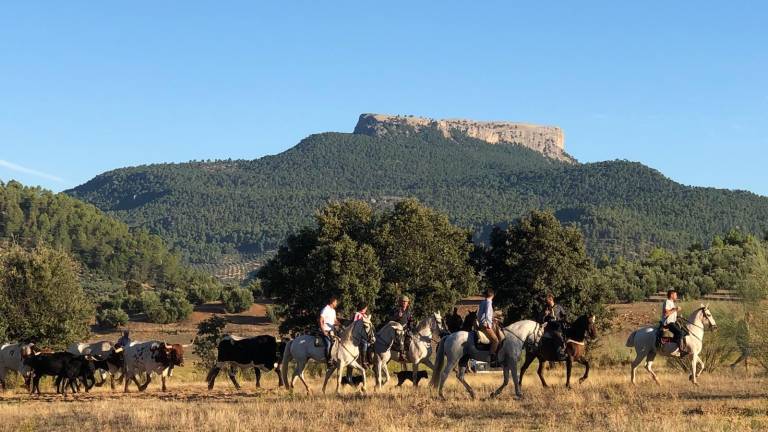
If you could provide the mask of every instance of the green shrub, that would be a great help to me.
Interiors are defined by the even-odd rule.
[[[199,323],[197,334],[194,340],[193,353],[199,357],[199,360],[195,362],[195,366],[199,369],[206,371],[213,367],[216,360],[218,343],[223,335],[223,331],[226,325],[227,321],[223,318],[214,314],[213,316]]]
[[[245,311],[249,309],[253,303],[254,299],[251,290],[244,288],[231,287],[222,292],[221,299],[227,312],[232,313],[237,313]]]
[[[126,325],[129,318],[127,313],[121,309],[110,308],[99,311],[96,318],[99,326],[109,328],[115,328]]]
[[[141,294],[142,309],[150,322],[159,323],[166,323],[177,322],[186,319],[191,313],[193,308],[184,294],[178,291],[167,290],[161,291],[147,291]]]

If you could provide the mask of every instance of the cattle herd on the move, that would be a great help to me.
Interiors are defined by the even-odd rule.
[[[43,376],[53,377],[57,393],[65,394],[68,387],[74,394],[82,388],[87,392],[94,386],[102,386],[108,377],[114,391],[116,378],[123,381],[125,393],[129,391],[129,385],[132,381],[140,391],[145,391],[155,374],[161,377],[163,391],[167,390],[166,379],[171,376],[175,367],[184,365],[184,349],[187,345],[165,343],[161,341],[131,342],[125,346],[116,346],[107,340],[93,343],[75,343],[69,346],[66,351],[56,352],[39,349],[34,343],[8,343],[0,346],[0,387],[6,389],[6,378],[9,371],[14,371],[23,377],[29,392],[40,394],[39,382]],[[258,387],[261,369],[271,370],[277,366],[279,347],[274,336],[259,336],[251,338],[239,338],[235,336],[227,336],[220,342],[217,363],[208,375],[209,388],[213,387],[216,376],[222,367],[230,366],[229,375],[236,387],[240,388],[235,378],[235,368],[254,367]]]

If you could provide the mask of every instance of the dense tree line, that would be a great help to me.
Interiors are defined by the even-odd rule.
[[[359,201],[333,202],[316,213],[316,225],[303,228],[299,233],[289,236],[287,242],[259,273],[265,293],[276,297],[283,307],[281,331],[290,331],[315,326],[318,312],[332,294],[340,299],[339,312],[342,317],[351,317],[356,307],[368,304],[376,321],[385,321],[400,295],[406,294],[414,300],[414,315],[420,319],[433,311],[448,312],[464,296],[480,294],[481,289],[492,288],[497,292],[497,305],[506,310],[507,321],[534,317],[543,303],[545,295],[550,292],[575,315],[582,313],[603,313],[602,304],[609,297],[599,291],[603,287],[592,284],[594,268],[585,251],[583,239],[578,229],[562,226],[551,213],[534,211],[504,230],[495,229],[490,247],[480,248],[473,245],[469,232],[451,224],[447,217],[412,200],[397,202],[392,209],[376,212],[369,204]]]
[[[710,294],[720,289],[733,290],[739,295],[749,301],[765,298],[768,293],[768,239],[761,239],[738,230],[733,230],[722,236],[715,236],[708,248],[696,243],[683,252],[674,253],[661,249],[654,249],[648,256],[638,260],[617,259],[612,262],[606,258],[598,261],[598,269],[594,277],[595,283],[604,287],[605,291],[614,294],[611,300],[628,302],[640,300],[659,291],[674,289],[680,292],[684,297],[697,298]]]
[[[131,229],[125,224],[103,213],[95,207],[63,194],[55,194],[39,188],[25,187],[14,180],[6,184],[0,183],[0,243],[6,247],[17,246],[27,250],[51,248],[71,256],[79,265],[77,283],[81,285],[87,298],[97,306],[97,318],[100,323],[112,326],[125,323],[126,313],[145,313],[149,320],[159,322],[177,321],[188,316],[192,308],[191,304],[219,299],[221,290],[220,284],[209,275],[196,271],[181,263],[181,257],[169,250],[158,236],[150,234],[144,229]],[[10,290],[14,287],[3,287]]]
[[[251,161],[234,160],[141,166],[107,172],[66,193],[92,203],[133,226],[142,227],[160,235],[193,262],[215,262],[225,255],[259,253],[277,248],[289,234],[312,222],[313,211],[332,200],[351,198],[365,200],[380,208],[405,197],[414,197],[429,206],[448,214],[452,222],[475,232],[476,240],[488,241],[492,226],[515,220],[533,209],[551,209],[561,222],[576,225],[584,234],[588,254],[595,256],[642,258],[657,246],[681,251],[691,244],[708,242],[716,235],[737,226],[749,233],[759,233],[768,227],[768,199],[749,193],[683,186],[638,163],[622,161],[582,164],[557,162],[517,145],[491,145],[471,138],[447,139],[439,132],[428,128],[416,133],[406,128],[394,128],[384,137],[337,133],[314,134],[284,153]]]

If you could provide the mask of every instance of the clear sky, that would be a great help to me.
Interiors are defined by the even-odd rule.
[[[768,24],[768,2],[475,2],[456,1],[358,2],[227,1],[223,2],[6,2],[0,10],[0,177],[60,190],[77,185],[104,171],[131,165],[197,159],[254,158],[283,151],[310,133],[352,130],[360,112],[373,112],[487,120],[507,120],[559,125],[566,131],[566,150],[583,162],[616,159],[638,160],[685,184],[745,189],[768,196]]]

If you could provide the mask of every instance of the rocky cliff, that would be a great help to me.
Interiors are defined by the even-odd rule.
[[[387,134],[390,128],[395,127],[407,126],[417,131],[423,128],[434,127],[449,138],[457,132],[493,144],[499,144],[503,143],[516,144],[532,149],[552,158],[559,160],[573,162],[573,158],[566,153],[564,147],[564,135],[562,129],[552,126],[545,126],[502,121],[479,121],[460,119],[448,119],[440,120],[422,117],[375,114],[361,114],[353,133],[380,136]]]

